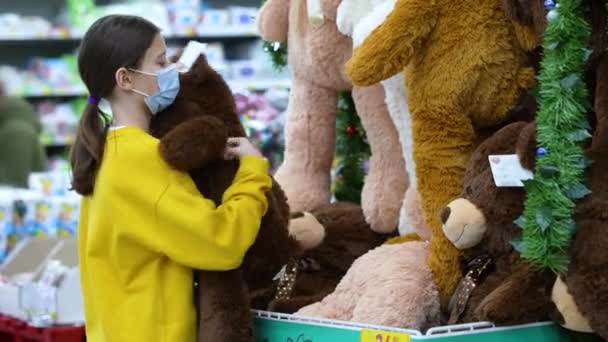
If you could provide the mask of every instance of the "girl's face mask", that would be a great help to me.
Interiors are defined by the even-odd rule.
[[[135,89],[133,91],[144,96],[144,100],[151,113],[154,115],[170,106],[175,100],[180,89],[179,73],[175,65],[171,65],[161,70],[156,74],[134,69],[128,69],[131,71],[146,75],[157,77],[158,87],[158,92],[150,95]]]

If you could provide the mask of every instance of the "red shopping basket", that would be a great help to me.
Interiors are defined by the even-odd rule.
[[[0,315],[0,342],[85,342],[85,331],[83,326],[57,326],[41,328],[33,327],[22,321],[5,316]]]

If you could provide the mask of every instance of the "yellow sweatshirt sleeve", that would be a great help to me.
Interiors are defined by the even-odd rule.
[[[249,156],[241,159],[240,166],[232,185],[225,191],[222,204],[218,207],[210,200],[204,198],[196,189],[188,175],[176,172],[172,175],[167,188],[156,205],[156,220],[157,226],[153,233],[143,237],[152,248],[166,255],[176,262],[196,269],[224,271],[236,268],[240,265],[245,254],[257,237],[262,218],[268,207],[266,193],[272,188],[272,181],[268,172],[268,161],[257,157]]]

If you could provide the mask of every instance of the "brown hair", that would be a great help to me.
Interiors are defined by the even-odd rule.
[[[72,170],[72,188],[78,193],[84,196],[92,194],[96,175],[101,163],[106,136],[110,121],[109,117],[98,108],[99,99],[109,97],[115,86],[115,73],[120,67],[137,68],[154,39],[160,31],[154,24],[140,17],[120,15],[110,15],[97,20],[90,28],[85,35],[80,46],[78,58],[78,66],[80,75],[89,92],[90,96],[81,118],[70,158]]]

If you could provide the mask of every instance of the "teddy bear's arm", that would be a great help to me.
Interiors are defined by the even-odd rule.
[[[173,167],[178,170],[186,172],[204,167],[208,162],[222,158],[227,142],[227,130],[224,124],[217,118],[210,116],[204,116],[184,122],[173,129],[161,139],[159,148],[161,155],[166,162]]]
[[[491,321],[498,324],[521,324],[535,321],[546,320],[552,306],[550,295],[551,288],[555,277],[550,271],[536,271],[528,264],[520,260],[514,267],[509,277],[499,286],[491,292],[488,295],[475,309],[475,317],[481,321]]]
[[[399,0],[391,13],[382,24],[370,34],[360,46],[354,51],[353,56],[347,64],[346,69],[348,75],[355,85],[362,86],[367,86],[377,83],[398,73],[407,65],[415,52],[424,42],[436,23],[435,0]]]
[[[289,17],[289,0],[268,0],[262,7],[258,15],[257,26],[262,38],[267,41],[276,42],[286,42],[288,37]]]

